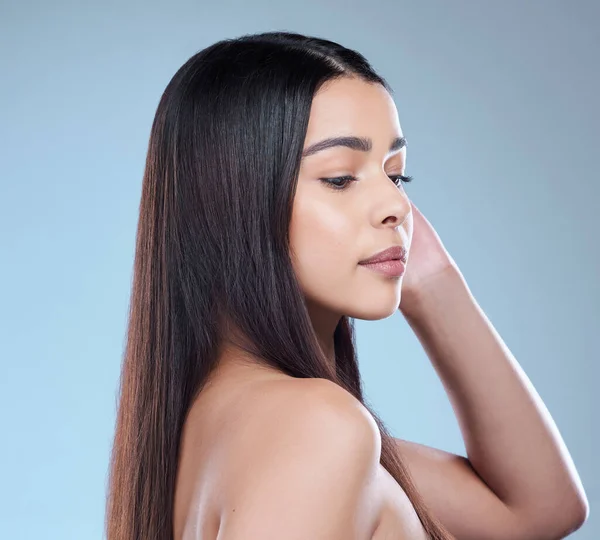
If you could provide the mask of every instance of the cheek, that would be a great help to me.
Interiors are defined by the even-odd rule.
[[[357,262],[356,234],[346,213],[337,210],[330,205],[325,207],[315,202],[311,205],[299,206],[294,212],[290,226],[290,244],[295,256],[294,263],[297,274],[301,277],[315,274],[335,279],[354,269]]]

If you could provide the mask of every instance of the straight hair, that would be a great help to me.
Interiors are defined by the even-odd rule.
[[[175,73],[161,96],[152,125],[143,176],[125,347],[119,383],[116,423],[109,467],[105,527],[108,540],[171,540],[173,536],[173,505],[182,430],[189,409],[215,369],[228,322],[236,326],[249,341],[242,347],[253,354],[258,362],[295,378],[326,378],[348,391],[369,410],[381,431],[381,464],[405,491],[430,538],[440,540],[453,538],[427,509],[386,426],[364,398],[355,345],[354,321],[343,315],[334,332],[335,368],[329,363],[318,342],[290,257],[289,225],[313,96],[328,81],[351,76],[393,91],[360,53],[328,40],[287,32],[268,32],[219,41],[196,53]]]

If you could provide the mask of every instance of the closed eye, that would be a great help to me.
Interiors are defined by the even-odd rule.
[[[343,177],[325,178],[319,178],[319,180],[323,182],[333,189],[336,190],[341,190],[346,189],[350,182],[357,181],[356,177],[352,176],[341,176]],[[389,175],[389,177],[396,185],[400,185],[402,183],[408,183],[413,180],[413,176],[397,175]],[[336,181],[343,181],[343,184],[336,183]]]

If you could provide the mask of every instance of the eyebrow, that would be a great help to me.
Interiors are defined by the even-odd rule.
[[[310,156],[329,148],[340,146],[364,152],[369,152],[372,148],[373,144],[370,138],[351,136],[345,136],[341,137],[328,138],[313,144],[304,150],[302,154],[302,158]],[[407,142],[405,137],[398,137],[393,139],[389,149],[389,154],[406,146]]]

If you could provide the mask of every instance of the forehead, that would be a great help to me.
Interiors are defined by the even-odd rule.
[[[402,132],[395,103],[390,95],[381,84],[370,83],[354,78],[345,77],[327,82],[314,96],[311,108],[305,143],[305,148],[325,137],[354,135],[359,136],[371,137],[375,140],[383,141],[387,147],[383,150],[388,151],[389,140],[394,136],[401,136]]]

